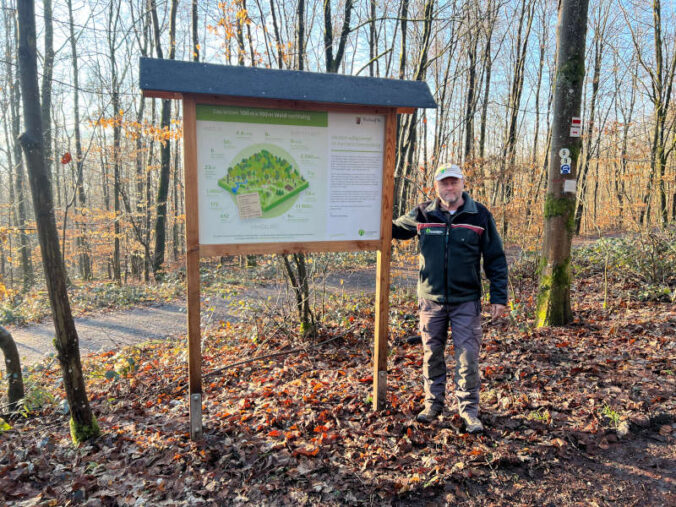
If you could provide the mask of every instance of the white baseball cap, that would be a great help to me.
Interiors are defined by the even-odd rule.
[[[462,170],[458,165],[452,164],[441,164],[437,169],[435,173],[435,180],[438,181],[449,177],[453,177],[463,179],[463,174]]]

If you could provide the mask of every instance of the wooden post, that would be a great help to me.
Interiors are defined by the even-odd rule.
[[[376,297],[374,347],[373,363],[374,367],[373,380],[373,410],[381,410],[385,408],[387,396],[388,319],[389,313],[389,297],[390,277],[392,213],[393,207],[393,171],[395,163],[396,133],[396,111],[392,110],[386,115],[385,136],[385,148],[383,164],[382,204],[381,213],[381,244],[377,252]]]
[[[197,154],[196,133],[196,107],[194,97],[185,95],[183,103],[184,151],[185,185],[186,234],[187,251],[186,258],[187,293],[188,347],[189,382],[190,435],[192,440],[200,440],[202,436],[202,416],[201,412],[202,400],[201,361],[200,305],[199,246],[198,195]]]

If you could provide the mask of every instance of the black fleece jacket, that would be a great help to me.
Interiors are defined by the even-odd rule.
[[[420,243],[420,268],[418,286],[418,296],[422,299],[451,304],[481,299],[480,261],[483,255],[484,271],[490,282],[490,302],[494,304],[507,304],[507,289],[508,269],[501,239],[497,231],[493,217],[486,207],[472,199],[467,193],[463,192],[464,203],[453,215],[442,209],[438,198],[418,205],[408,213],[393,221],[392,232],[393,239],[411,239],[417,235]]]

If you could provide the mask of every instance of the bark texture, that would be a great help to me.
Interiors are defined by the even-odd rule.
[[[571,241],[574,230],[575,191],[564,191],[566,179],[575,182],[581,145],[581,137],[570,137],[571,118],[580,116],[584,75],[585,40],[587,27],[588,0],[561,0],[557,32],[558,44],[556,81],[548,185],[548,192],[545,199],[545,229],[543,253],[540,269],[539,289],[537,303],[537,326],[564,325],[573,320],[570,302],[570,283],[571,279],[570,262]],[[570,174],[561,174],[563,164],[570,166]],[[571,190],[569,182],[567,190]]]
[[[4,355],[6,371],[6,375],[8,379],[8,386],[9,412],[12,413],[18,408],[19,401],[24,397],[24,388],[19,354],[15,343],[10,333],[0,325],[0,348]]]
[[[160,278],[164,262],[166,243],[167,202],[169,186],[171,154],[169,140],[164,140],[160,148],[161,156],[161,165],[157,195],[157,212],[155,224],[155,248],[153,262],[153,269],[156,279]],[[161,31],[157,14],[156,4],[154,0],[149,1],[155,39],[157,58],[164,59],[161,45]],[[169,59],[175,59],[175,44],[177,0],[172,0],[170,9],[169,44]],[[171,100],[162,100],[161,125],[165,132],[170,128],[171,112]]]

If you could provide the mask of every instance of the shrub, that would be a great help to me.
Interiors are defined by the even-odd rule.
[[[634,285],[634,296],[642,300],[670,301],[674,299],[676,284],[676,228],[662,231],[654,231],[614,238],[603,238],[591,245],[573,251],[575,277],[591,276],[606,271],[609,278]]]
[[[540,253],[537,251],[526,251],[524,250],[519,253],[509,268],[509,274],[510,280],[514,283],[524,280],[537,281],[538,279],[538,268],[540,260]]]

